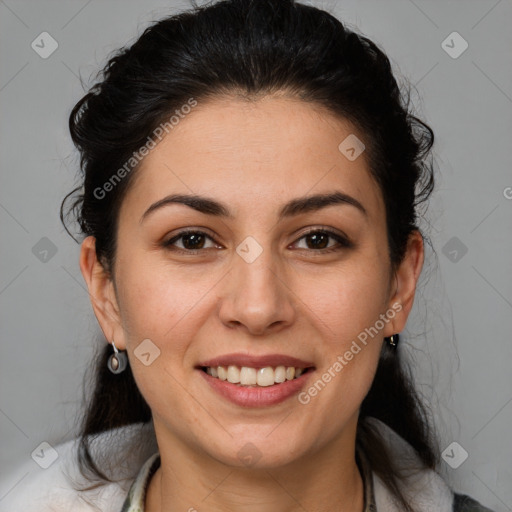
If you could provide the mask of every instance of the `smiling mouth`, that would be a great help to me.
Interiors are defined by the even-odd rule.
[[[242,366],[230,365],[228,366],[203,366],[199,368],[212,377],[222,381],[226,381],[243,387],[266,387],[280,384],[289,381],[298,379],[302,375],[314,369],[314,367],[301,368],[290,366],[284,366],[256,368]]]

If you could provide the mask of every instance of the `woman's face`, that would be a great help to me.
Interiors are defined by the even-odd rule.
[[[237,99],[221,99],[198,105],[147,155],[121,206],[119,220],[114,286],[101,272],[89,239],[83,245],[81,265],[94,298],[93,305],[106,337],[127,353],[139,389],[151,408],[160,446],[181,446],[231,465],[279,466],[353,440],[360,406],[373,380],[383,339],[402,330],[413,301],[414,288],[422,263],[421,238],[415,237],[397,274],[391,274],[384,205],[379,188],[371,178],[364,151],[357,159],[339,149],[340,143],[355,134],[364,144],[364,136],[347,123],[313,105],[287,98],[268,97],[251,104]],[[206,374],[202,366],[242,367],[243,382],[268,383],[291,376],[291,366],[309,368],[299,379],[259,386],[234,384]],[[212,204],[195,201],[189,206],[175,202],[158,203],[171,195],[199,196]],[[327,203],[307,198],[338,193],[338,199]],[[236,380],[238,368],[230,368],[227,379]],[[184,229],[194,232],[179,238]]]

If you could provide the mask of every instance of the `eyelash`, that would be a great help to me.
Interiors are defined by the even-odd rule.
[[[318,250],[312,249],[300,249],[303,250],[323,254],[339,251],[343,249],[348,249],[353,247],[353,244],[345,237],[329,230],[325,229],[313,228],[302,235],[297,241],[301,240],[307,236],[315,234],[325,234],[337,241],[339,245],[338,247],[332,247]],[[173,247],[173,244],[180,239],[187,235],[194,234],[204,235],[205,236],[214,242],[216,241],[204,231],[189,229],[191,230],[184,230],[180,232],[174,237],[163,243],[163,245],[166,249],[190,255],[197,254],[208,249],[202,249],[192,250]]]

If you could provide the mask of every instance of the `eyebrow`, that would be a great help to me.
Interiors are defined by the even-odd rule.
[[[332,193],[320,194],[293,199],[281,207],[278,216],[279,221],[294,216],[301,214],[319,210],[334,205],[350,205],[356,208],[367,217],[367,211],[361,203],[353,197],[340,191],[337,191]],[[173,204],[183,204],[203,214],[233,219],[234,215],[230,212],[228,207],[222,203],[210,198],[193,194],[189,195],[185,194],[172,194],[154,203],[145,211],[140,220],[140,224],[152,213],[166,206]]]

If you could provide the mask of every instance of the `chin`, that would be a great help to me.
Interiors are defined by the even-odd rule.
[[[304,447],[304,437],[302,436],[300,441],[295,441],[290,437],[289,432],[285,432],[284,438],[279,438],[269,439],[268,433],[275,427],[275,425],[270,428],[266,427],[260,436],[254,435],[254,431],[245,436],[241,435],[233,436],[228,445],[223,445],[219,446],[215,453],[210,452],[211,456],[220,462],[230,467],[253,469],[253,470],[279,468],[296,462],[297,458],[301,458],[305,455],[296,448],[299,446]]]

